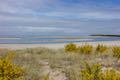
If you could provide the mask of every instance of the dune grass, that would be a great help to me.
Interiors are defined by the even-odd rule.
[[[85,63],[87,62],[88,65],[91,66],[99,63],[101,66],[101,70],[103,71],[108,69],[109,68],[115,69],[116,72],[120,72],[120,60],[117,59],[119,58],[115,56],[114,48],[112,47],[107,46],[107,50],[106,52],[105,50],[103,55],[101,51],[98,55],[98,53],[96,53],[96,47],[93,47],[90,45],[89,44],[81,46],[77,46],[74,44],[68,44],[62,49],[51,49],[39,47],[40,48],[31,48],[20,50],[15,50],[15,56],[13,60],[13,63],[24,69],[25,74],[23,76],[25,80],[94,80],[92,79],[83,79],[83,77],[81,73],[81,71],[86,70]],[[9,52],[9,50],[3,49],[5,50],[0,50],[0,56],[3,56]],[[82,52],[79,51],[79,50],[82,46]],[[105,78],[107,79],[102,79],[105,80],[111,80],[113,79],[109,79]],[[112,74],[115,75],[120,76],[120,74]],[[102,75],[107,76],[107,74],[105,73]],[[103,46],[102,46],[103,49],[105,47]],[[86,53],[87,51],[88,53],[88,54]],[[116,79],[114,80],[119,80],[117,79]],[[99,46],[100,47],[101,49],[101,46]],[[67,47],[69,48],[65,48]],[[117,50],[119,50],[118,48]],[[95,80],[97,80],[96,78]],[[73,47],[70,47],[71,46]],[[82,53],[83,52],[85,53]],[[72,53],[74,54],[71,54]],[[110,74],[110,71],[109,72]]]

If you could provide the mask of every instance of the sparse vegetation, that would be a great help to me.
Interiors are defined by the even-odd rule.
[[[13,52],[10,51],[5,57],[0,58],[0,80],[16,80],[20,79],[18,80],[22,79],[23,80],[22,75],[23,77],[24,72],[22,68],[20,67],[19,67],[13,63],[12,62],[13,56]]]
[[[78,46],[78,51],[79,53],[88,54],[92,53],[93,49],[93,47],[91,45],[87,44],[84,45],[79,47]]]
[[[100,80],[99,77],[100,79],[101,69],[102,68],[100,64],[96,64],[91,66],[87,63],[85,65],[85,69],[81,71],[82,80]]]
[[[82,80],[120,80],[120,73],[117,73],[115,70],[111,69],[107,69],[103,71],[102,70],[102,66],[99,64],[95,64],[91,66],[87,63],[86,64],[85,69],[81,71],[82,76]]]
[[[77,44],[69,43],[71,44],[67,44],[65,47],[65,51],[71,53],[75,52],[73,53],[79,53],[88,54],[92,53],[93,49],[93,47],[91,45],[87,44],[83,45],[78,47],[78,46],[75,45]]]
[[[118,58],[119,60],[120,58],[120,46],[114,46],[112,50],[113,52],[113,56]]]
[[[76,44],[70,43],[69,45],[68,43],[65,47],[65,51],[68,52],[75,53],[77,51],[77,47]]]
[[[116,70],[110,69],[108,69],[102,73],[101,74],[100,80],[120,80],[120,72],[119,74]]]
[[[108,47],[102,44],[103,45],[99,44],[98,44],[96,48],[96,52],[99,53],[103,53],[107,51]]]
[[[4,49],[0,51],[0,69],[2,69],[3,70],[3,67],[7,67],[8,69],[5,69],[7,72],[11,72],[12,71],[12,73],[10,73],[11,76],[9,78],[12,78],[12,79],[6,79],[6,80],[120,80],[119,76],[120,77],[120,67],[119,67],[119,62],[118,63],[116,63],[116,59],[119,58],[120,47],[117,47],[117,46],[112,48],[110,47],[110,48],[107,48],[108,51],[106,53],[109,53],[109,54],[107,54],[107,56],[105,54],[95,54],[96,50],[98,46],[97,47],[94,47],[88,44],[86,44],[81,46],[80,47],[75,45],[75,44],[71,43],[65,46],[65,49],[58,49],[57,51],[56,49],[41,48],[29,48],[30,49],[16,50],[15,52],[15,57],[13,53],[14,53],[8,50]],[[116,70],[109,70],[109,68],[114,68],[117,69],[117,73]],[[6,65],[6,64],[11,64],[7,66],[3,66],[2,64]],[[76,53],[72,55],[67,53]],[[84,62],[88,62],[86,63],[86,66],[83,65],[84,64]],[[1,77],[1,73],[0,73],[1,78],[3,77],[3,73]],[[5,79],[0,79],[0,80],[5,80]],[[6,75],[4,75],[4,77],[6,77]],[[102,48],[103,48],[103,45],[102,45]],[[89,54],[89,55],[86,55],[86,54]],[[13,76],[13,75],[16,75],[16,76]],[[7,55],[6,57],[5,55]],[[112,55],[114,55],[113,57]],[[12,66],[11,68],[10,66]],[[24,74],[25,73],[25,75]],[[7,77],[8,78],[8,76]]]

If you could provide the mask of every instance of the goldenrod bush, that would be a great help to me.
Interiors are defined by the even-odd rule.
[[[68,52],[76,52],[77,50],[77,48],[76,44],[70,43],[65,46],[65,51]]]
[[[112,50],[113,52],[113,56],[118,57],[116,58],[120,58],[120,46],[114,46]]]
[[[99,64],[91,65],[93,66],[88,65],[88,63],[86,63],[85,69],[81,71],[82,80],[120,80],[120,73],[117,73],[116,70],[110,69],[108,69],[104,71],[102,71],[102,66]]]
[[[111,69],[107,69],[106,71],[101,74],[100,79],[101,80],[120,80],[120,73],[117,73],[115,70]]]
[[[87,63],[86,62],[85,69],[81,71],[82,80],[99,80],[99,76],[101,72],[102,67],[101,66],[100,64],[96,64],[91,66]]]
[[[96,52],[101,53],[103,53],[107,51],[108,47],[102,44],[98,44],[96,48]]]
[[[93,49],[94,48],[90,45],[88,44],[84,44],[86,45],[83,45],[79,47],[78,46],[78,51],[79,53],[88,54],[92,53]]]
[[[8,54],[4,57],[1,57],[0,60],[0,80],[13,80],[20,79],[20,77],[22,77],[24,73],[23,69],[12,63],[13,53],[12,52],[8,52],[10,53]]]

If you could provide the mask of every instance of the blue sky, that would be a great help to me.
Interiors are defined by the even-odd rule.
[[[0,35],[74,35],[93,34],[120,34],[120,0],[0,0]]]

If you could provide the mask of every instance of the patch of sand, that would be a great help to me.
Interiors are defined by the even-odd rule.
[[[56,44],[0,44],[0,48],[10,49],[15,50],[20,49],[31,48],[42,47],[51,48],[55,49],[64,48],[64,46],[68,43],[58,43]],[[86,43],[90,44],[94,46],[98,45],[99,44],[103,44],[109,46],[116,46],[114,45],[119,46],[120,46],[120,41],[101,41],[97,42],[84,42],[74,43],[78,45],[82,45]]]

